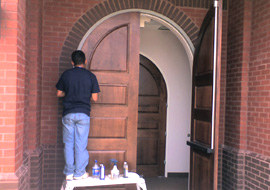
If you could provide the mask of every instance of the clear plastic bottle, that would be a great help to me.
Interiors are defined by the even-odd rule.
[[[105,180],[105,166],[102,164],[100,164],[100,180]]]
[[[92,176],[96,178],[98,178],[100,174],[100,167],[98,165],[97,160],[95,160],[95,163],[93,167],[92,168]]]
[[[124,172],[124,178],[128,178],[128,166],[127,162],[124,162],[123,166]]]

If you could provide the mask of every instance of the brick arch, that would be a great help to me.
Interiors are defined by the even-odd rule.
[[[152,0],[150,3],[150,0],[146,1],[129,0],[106,0],[96,5],[79,18],[73,26],[66,39],[63,46],[60,58],[59,73],[61,73],[69,66],[68,62],[70,62],[70,56],[73,51],[78,48],[79,44],[89,29],[97,22],[104,17],[118,11],[130,9],[138,9],[154,11],[167,17],[176,23],[187,35],[190,39],[194,46],[199,30],[198,26],[182,11],[172,3],[165,0]]]

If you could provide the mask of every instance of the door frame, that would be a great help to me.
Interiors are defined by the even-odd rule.
[[[125,10],[121,10],[110,14],[104,17],[94,24],[86,33],[80,42],[77,49],[80,50],[88,36],[92,33],[95,28],[107,19],[120,14],[132,12],[138,12],[160,23],[170,29],[183,45],[188,55],[189,61],[191,68],[192,68],[195,49],[194,45],[191,40],[183,29],[176,23],[172,20],[165,16],[159,13],[150,10],[138,9],[127,9]]]
[[[193,60],[195,49],[195,48],[192,41],[188,36],[186,32],[176,23],[172,20],[165,16],[156,12],[150,10],[138,9],[127,9],[125,10],[121,10],[110,14],[104,17],[97,22],[87,31],[77,47],[78,50],[82,50],[81,49],[84,43],[87,38],[95,29],[98,26],[103,22],[108,19],[117,15],[125,13],[134,12],[138,12],[160,23],[166,27],[171,30],[171,31],[178,39],[183,46],[188,56],[188,60],[191,72],[193,67]],[[167,177],[167,168],[165,165],[165,177]],[[168,123],[168,114],[167,117],[167,121]],[[166,152],[165,154],[165,160],[166,158]],[[167,124],[166,125],[166,131],[167,129]],[[192,72],[191,73],[191,78],[192,76]],[[190,125],[189,128],[190,130]],[[166,141],[167,143],[167,138]]]

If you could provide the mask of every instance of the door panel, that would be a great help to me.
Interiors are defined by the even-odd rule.
[[[137,162],[138,165],[157,165],[158,163],[158,154],[157,156],[158,150],[158,135],[156,131],[155,129],[155,131],[139,132],[138,135],[140,137],[138,145],[138,158],[139,158]],[[144,172],[146,171],[141,171]],[[152,135],[149,135],[150,134]]]
[[[94,103],[98,104],[102,104],[121,105],[127,105],[127,86],[117,85],[107,85],[101,84],[100,86],[100,90],[101,92],[98,98],[98,101]]]
[[[218,27],[218,37],[214,41],[215,28],[215,8],[211,7],[206,16],[201,27],[195,50],[193,68],[192,99],[191,133],[191,141],[186,143],[191,146],[190,171],[190,190],[208,190],[217,189],[217,178],[218,148],[218,136],[212,134],[218,134],[219,110],[219,106],[215,104],[219,103],[219,94],[220,76],[219,72],[220,66],[220,57],[221,27]],[[220,1],[216,9],[220,11],[222,10]],[[214,61],[217,62],[217,67],[214,67]],[[213,53],[217,51],[217,54]]]
[[[90,137],[99,138],[126,138],[127,122],[127,118],[112,118],[96,117],[91,119],[91,126],[89,135]],[[111,132],[113,129],[114,133]]]
[[[200,152],[195,152],[194,150],[193,154],[192,158],[193,158],[194,165],[192,173],[194,174],[194,181],[197,183],[193,183],[192,189],[201,190],[208,190],[213,189],[213,171],[212,173],[213,167],[213,163],[212,165],[213,160],[213,156]],[[196,170],[200,167],[200,171]]]
[[[195,138],[197,142],[202,143],[206,145],[208,145],[208,147],[210,147],[211,141],[210,142],[211,138],[211,124],[208,122],[197,120],[195,122],[194,120],[195,129],[194,140]]]
[[[160,97],[146,96],[141,95],[139,99],[139,108],[138,108],[140,113],[159,113],[159,111]],[[147,102],[147,104],[144,103]]]
[[[204,108],[206,109],[212,106],[212,86],[203,86],[201,87],[196,87],[195,96],[196,96],[195,99],[195,107],[198,108]]]
[[[195,71],[196,73],[196,75],[204,74],[209,72],[212,73],[213,69],[213,41],[214,35],[213,37],[214,23],[214,19],[212,19],[205,31],[203,38],[201,42],[201,46],[199,52],[197,62],[197,67]],[[203,64],[205,63],[212,63],[210,64]],[[214,10],[213,8],[212,10]]]
[[[90,160],[94,161],[96,159],[97,160],[101,163],[103,163],[105,165],[109,166],[111,165],[110,160],[112,158],[117,159],[120,163],[125,161],[126,153],[126,151],[109,151],[105,150],[107,151],[101,150],[103,151],[89,151]],[[94,157],[95,159],[93,159]]]
[[[100,91],[97,103],[92,101],[91,119],[90,130],[87,148],[90,156],[89,161],[89,169],[94,164],[94,160],[104,164],[107,172],[113,168],[109,160],[113,158],[119,160],[118,166],[121,172],[124,160],[128,162],[130,171],[136,171],[137,137],[138,103],[139,64],[139,13],[125,13],[109,18],[96,27],[87,38],[84,43],[82,49],[86,54],[87,60],[87,67],[96,75],[100,85]]]
[[[98,47],[93,53],[94,55],[92,56],[91,65],[91,70],[94,71],[119,71],[126,72],[128,67],[127,64],[128,63],[127,58],[128,54],[127,50],[128,38],[128,25],[124,25],[119,28],[114,28],[111,32],[110,30],[103,39],[99,42]]]
[[[137,155],[137,163],[138,173],[142,175],[147,177],[164,175],[165,144],[166,115],[166,99],[167,99],[165,82],[161,74],[151,61],[144,57],[145,56],[140,56],[140,78],[139,91],[138,130]]]

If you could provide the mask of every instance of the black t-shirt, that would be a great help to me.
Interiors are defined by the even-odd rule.
[[[66,93],[65,94],[63,101],[63,116],[69,113],[84,113],[88,115],[89,117],[91,108],[90,101],[92,94],[92,93],[96,93],[100,92],[99,85],[96,76],[91,72],[85,69],[85,68],[76,67],[65,71],[61,76],[56,86],[57,89],[62,91]]]

